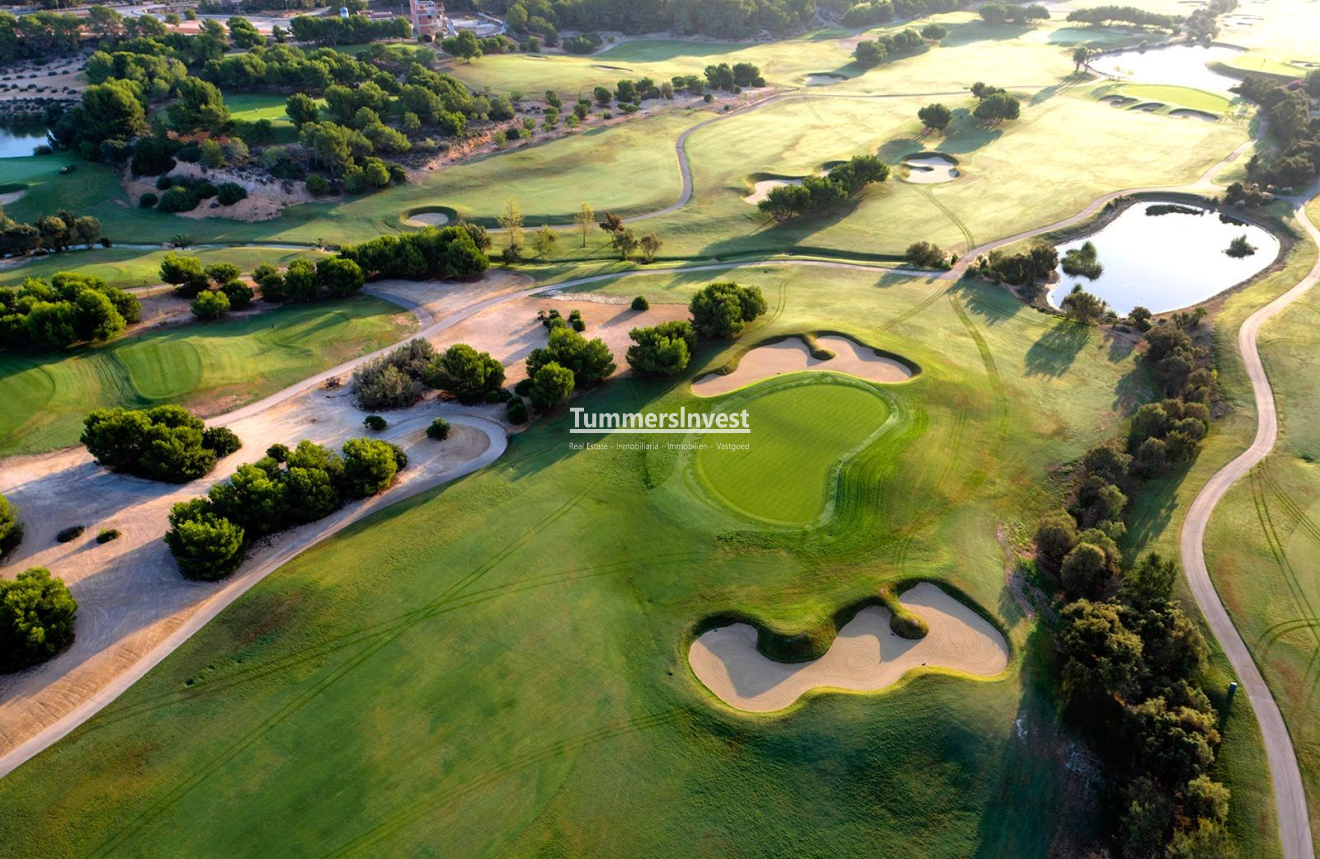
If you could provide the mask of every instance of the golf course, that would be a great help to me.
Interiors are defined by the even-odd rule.
[[[42,152],[0,160],[0,603],[0,857],[811,856],[1312,859],[1320,824],[1320,352],[1320,45],[1320,4],[1296,0],[1142,3],[842,5],[748,0],[765,22],[738,29],[722,17],[601,0],[599,33],[573,4],[553,1],[449,12],[445,33],[400,35],[413,10],[239,11],[178,18],[72,37],[87,71]],[[77,136],[100,98],[142,118],[124,159]],[[206,467],[164,478],[144,470],[191,444]],[[183,128],[198,101],[220,99],[228,119]],[[115,62],[147,82],[91,83]],[[373,445],[376,482],[362,491],[361,450]],[[42,597],[27,596],[33,568],[55,577]],[[68,603],[65,629],[43,618]]]

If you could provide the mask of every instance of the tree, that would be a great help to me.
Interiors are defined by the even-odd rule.
[[[639,240],[639,245],[644,263],[651,263],[660,249],[663,243],[656,233],[650,233],[642,236]]]
[[[594,212],[591,206],[584,201],[575,215],[574,223],[575,227],[582,237],[582,247],[586,247],[587,238],[594,226]]]
[[[532,236],[532,245],[538,257],[543,260],[552,252],[557,242],[558,237],[554,230],[547,226],[543,226],[535,231]]]
[[[65,647],[73,638],[77,604],[62,579],[54,578],[46,568],[30,568],[9,581],[0,580],[0,672],[13,672],[49,659]]]
[[[1069,320],[1085,325],[1093,324],[1103,318],[1108,311],[1108,306],[1103,300],[1083,289],[1078,283],[1059,305]]]
[[[179,99],[170,105],[167,112],[172,127],[179,132],[189,132],[197,130],[220,131],[229,121],[229,112],[219,88],[213,84],[196,77],[186,77],[177,84]]]
[[[878,40],[859,41],[854,50],[855,63],[861,68],[868,69],[878,65],[885,60],[888,52],[886,46]]]
[[[454,395],[462,404],[472,404],[482,401],[488,393],[500,390],[503,385],[505,376],[504,369],[499,361],[486,352],[478,352],[469,345],[460,343],[450,347],[431,361],[426,370],[426,380],[430,386]]]
[[[392,446],[383,441],[364,438],[348,439],[344,444],[342,454],[344,467],[343,480],[344,495],[351,498],[364,498],[375,494],[387,487],[392,481],[399,467]]]
[[[358,291],[365,284],[365,277],[359,265],[352,260],[339,256],[320,259],[316,265],[316,273],[321,283],[333,297],[346,297]]]
[[[931,23],[922,28],[920,32],[921,37],[925,40],[938,43],[944,39],[948,34],[948,30],[940,24]]]
[[[159,271],[162,282],[175,285],[177,294],[185,298],[195,297],[200,291],[208,287],[209,282],[199,258],[178,255],[168,251],[161,263]]]
[[[1072,516],[1065,511],[1059,510],[1042,518],[1038,525],[1034,538],[1039,564],[1048,571],[1057,573],[1064,559],[1078,544],[1078,530]]]
[[[80,439],[99,464],[112,470],[130,473],[144,478],[176,483],[186,482],[209,473],[215,465],[218,451],[209,446],[216,438],[206,436],[204,423],[179,406],[163,405],[144,410],[130,410],[121,408],[93,410],[84,420],[84,430]]]
[[[1239,852],[1229,832],[1223,822],[1198,818],[1191,828],[1174,833],[1166,854],[1167,859],[1237,859]]]
[[[982,99],[973,112],[974,117],[985,122],[999,122],[1018,119],[1020,115],[1020,104],[1016,98],[1006,92],[1000,91],[989,95]]]
[[[1171,559],[1167,559],[1154,552],[1150,552],[1134,567],[1124,573],[1120,596],[1124,602],[1138,608],[1145,608],[1161,601],[1169,601],[1172,597],[1178,571],[1176,563]]]
[[[286,104],[286,113],[290,118],[296,128],[300,128],[305,124],[318,122],[319,109],[315,101],[308,95],[301,93],[296,93],[288,97]]]
[[[1084,67],[1088,64],[1091,54],[1089,49],[1085,46],[1078,46],[1073,50],[1072,57],[1075,67],[1075,73],[1080,73]]]
[[[482,55],[481,45],[474,32],[470,30],[460,30],[456,36],[446,38],[442,40],[441,46],[444,51],[452,56],[462,59],[468,63]]]
[[[320,298],[321,286],[315,267],[311,261],[302,258],[291,261],[286,271],[284,279],[284,292],[289,300],[296,302],[308,302]]]
[[[505,202],[503,210],[497,218],[498,222],[505,231],[506,245],[507,250],[516,258],[520,253],[524,243],[523,232],[523,216],[515,197],[508,197]]]
[[[1064,559],[1060,569],[1060,579],[1065,591],[1073,598],[1097,597],[1112,578],[1112,572],[1104,549],[1092,543],[1079,542]]]
[[[598,338],[589,341],[567,325],[560,325],[551,329],[545,347],[533,349],[526,361],[528,376],[535,376],[537,370],[546,363],[555,363],[573,373],[576,386],[583,387],[594,384],[608,377],[616,368],[611,351],[604,341]]]
[[[241,269],[236,265],[225,262],[209,264],[202,270],[209,281],[218,287],[238,279],[241,275]]]
[[[450,424],[442,418],[436,418],[428,427],[425,434],[430,438],[437,441],[442,441],[448,438],[451,430]]]
[[[643,375],[672,376],[685,370],[696,347],[696,334],[690,323],[682,320],[675,320],[648,328],[633,328],[628,335],[635,345],[629,347],[626,358],[633,370]]]
[[[931,242],[919,241],[908,246],[905,255],[908,262],[915,266],[929,268],[943,268],[945,263],[945,254],[940,248]]]
[[[20,543],[23,533],[23,525],[18,518],[19,508],[7,499],[4,495],[0,493],[0,557]]]
[[[929,129],[940,131],[944,130],[952,120],[952,111],[944,105],[939,103],[933,103],[919,109],[918,117],[924,126]]]
[[[553,361],[541,365],[532,377],[530,397],[534,405],[541,411],[549,411],[572,394],[574,387],[574,373]]]
[[[1064,274],[1075,277],[1085,277],[1091,280],[1098,279],[1103,272],[1103,266],[1099,263],[1097,250],[1093,242],[1088,240],[1081,247],[1069,249],[1063,256],[1062,267]]]
[[[598,85],[594,87],[593,93],[596,103],[602,106],[608,106],[613,99],[613,93],[606,87]]]
[[[623,228],[612,234],[611,241],[612,246],[619,254],[621,260],[626,260],[631,253],[639,247],[640,241],[636,235],[631,229]]]
[[[766,311],[767,307],[764,297],[759,287],[744,287],[732,282],[716,282],[708,285],[697,291],[689,305],[694,327],[699,336],[706,339],[719,339],[735,336],[741,332],[744,326]]]
[[[1064,694],[1071,699],[1092,699],[1103,696],[1136,694],[1142,669],[1142,643],[1140,638],[1123,624],[1119,607],[1112,604],[1079,600],[1066,606],[1062,613],[1063,626],[1060,636],[1060,650],[1065,662],[1062,672]]]
[[[227,577],[241,565],[246,553],[245,531],[240,526],[216,514],[207,498],[198,498],[191,501],[174,504],[169,517],[170,528],[164,539],[185,578],[206,581],[215,581]]]
[[[214,319],[220,317],[230,309],[230,303],[226,294],[222,292],[202,291],[190,305],[191,313],[200,319]]]

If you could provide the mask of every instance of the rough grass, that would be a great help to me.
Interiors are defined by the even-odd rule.
[[[0,445],[0,456],[36,452],[77,444],[84,415],[96,407],[138,407],[176,402],[208,413],[249,403],[349,358],[401,339],[416,326],[415,320],[387,302],[363,296],[332,304],[283,307],[247,317],[204,325],[183,324],[143,332],[100,345],[44,355],[0,354]]]
[[[388,856],[425,855],[443,843],[445,855],[771,855],[811,832],[811,850],[841,855],[863,843],[878,854],[943,857],[1044,855],[1061,825],[1085,833],[1093,807],[1067,769],[1056,705],[1043,678],[1049,653],[1004,589],[997,524],[1027,520],[1054,503],[1042,482],[1047,464],[1069,460],[1111,431],[1130,363],[1095,335],[1060,343],[1049,324],[998,290],[856,272],[746,269],[731,276],[764,287],[773,309],[747,336],[770,337],[805,330],[836,330],[912,357],[925,372],[894,391],[905,419],[843,468],[834,517],[823,527],[791,531],[755,523],[693,495],[685,454],[667,449],[571,451],[565,418],[536,423],[491,468],[440,491],[394,506],[296,560],[261,583],[86,726],[0,783],[0,854],[87,854],[105,846],[143,855],[246,856],[294,853]],[[881,584],[917,579],[946,583],[990,610],[1022,655],[1003,680],[970,686],[937,674],[915,676],[882,695],[829,696],[783,718],[753,719],[711,708],[685,665],[684,647],[694,623],[714,612],[742,610],[785,628],[831,617],[838,607],[874,595]],[[717,407],[671,382],[609,384],[579,402],[599,411]],[[725,364],[736,343],[701,349],[690,374]],[[1006,814],[1006,809],[1072,808],[1077,815]]]

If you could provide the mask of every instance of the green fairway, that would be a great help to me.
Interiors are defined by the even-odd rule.
[[[185,324],[144,331],[106,344],[47,355],[0,354],[0,400],[7,405],[0,413],[0,456],[36,452],[76,444],[85,415],[95,407],[143,407],[172,401],[211,413],[238,407],[352,357],[403,338],[416,322],[391,304],[366,296],[328,304],[283,307],[240,319],[209,324]]]
[[[750,398],[734,395],[720,402],[719,408],[732,412],[747,409],[752,430],[748,435],[707,435],[695,459],[697,469],[717,497],[741,512],[782,524],[805,525],[815,520],[830,499],[836,476],[834,469],[841,459],[873,439],[884,425],[890,411],[881,398],[862,385],[816,379],[796,381]],[[722,450],[719,445],[749,444],[747,451]]]
[[[268,94],[233,93],[225,92],[223,98],[233,120],[253,122],[263,119],[269,120],[275,127],[277,143],[291,143],[297,139],[297,132],[285,111],[288,96]],[[315,100],[319,106],[325,107],[325,100],[321,98]]]
[[[81,274],[99,277],[111,285],[124,289],[160,284],[159,267],[168,251],[113,247],[108,249],[94,248],[89,251],[76,251],[36,257],[21,265],[0,269],[0,286],[16,286],[29,277],[48,278],[57,272],[75,270]],[[314,261],[322,256],[321,252],[312,250],[300,251],[252,246],[219,248],[192,248],[175,252],[197,257],[206,265],[218,262],[232,262],[246,275],[263,262],[283,268],[293,259],[305,257]]]
[[[801,469],[786,481],[805,494],[822,491],[828,465],[894,413],[903,419],[844,464],[829,518],[818,527],[791,532],[703,501],[680,452],[569,449],[568,421],[554,417],[513,438],[509,452],[490,468],[443,490],[400,504],[306,554],[265,580],[67,741],[0,781],[0,841],[15,856],[39,842],[45,852],[250,857],[274,852],[384,856],[429,855],[442,842],[445,855],[769,855],[809,826],[816,848],[837,853],[863,841],[881,855],[902,855],[915,844],[930,857],[1042,855],[1061,817],[1004,814],[1004,808],[1070,807],[1072,827],[1086,830],[1093,809],[1069,805],[1079,790],[1065,767],[1057,708],[1043,674],[1041,637],[1006,593],[998,527],[1017,528],[1054,502],[1041,481],[1048,463],[1068,461],[1108,433],[1117,417],[1112,391],[1131,373],[1131,362],[1094,334],[1067,335],[999,289],[857,271],[748,267],[726,277],[763,288],[773,310],[746,337],[760,339],[806,330],[836,330],[917,361],[923,375],[887,391],[888,410],[865,383],[820,381],[765,398],[773,428],[766,467]],[[787,627],[823,618],[885,582],[913,578],[947,583],[990,612],[1009,634],[1016,655],[1006,680],[968,685],[950,677],[920,674],[880,695],[826,696],[805,710],[774,718],[740,717],[713,705],[683,659],[692,626],[712,613],[738,608]],[[713,400],[693,397],[684,385],[638,380],[608,385],[578,401],[595,411],[717,409],[757,388]],[[799,466],[784,443],[811,409],[832,447]],[[682,273],[612,286],[681,300],[710,278]],[[689,377],[726,364],[742,342],[701,349]]]
[[[1222,63],[1227,67],[1241,73],[1264,74],[1292,80],[1304,78],[1314,65],[1314,61],[1309,61],[1312,64],[1300,63],[1265,54],[1245,53],[1230,58]]]
[[[1229,111],[1231,101],[1226,97],[1187,87],[1138,84],[1130,84],[1118,88],[1117,93],[1143,102],[1150,101],[1158,102],[1168,106],[1189,108],[1217,115],[1222,115]]]

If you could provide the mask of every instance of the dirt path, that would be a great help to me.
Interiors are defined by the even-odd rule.
[[[1260,726],[1269,763],[1281,836],[1284,859],[1314,859],[1314,848],[1305,791],[1292,740],[1275,699],[1217,593],[1207,567],[1204,552],[1204,538],[1213,511],[1230,488],[1271,452],[1278,438],[1278,415],[1273,393],[1257,347],[1258,333],[1264,324],[1320,282],[1320,261],[1301,281],[1250,316],[1239,329],[1238,346],[1254,391],[1258,422],[1257,433],[1251,445],[1204,484],[1189,509],[1180,534],[1180,550],[1189,583],[1201,611],[1237,674]],[[1320,189],[1318,184],[1303,197],[1294,201],[1294,215],[1313,242],[1320,246],[1320,229],[1310,222],[1304,206]]]

